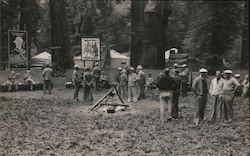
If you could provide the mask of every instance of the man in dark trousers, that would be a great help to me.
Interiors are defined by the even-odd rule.
[[[74,86],[74,99],[75,101],[79,101],[78,96],[79,91],[80,87],[80,86],[82,82],[81,76],[79,72],[79,65],[75,65],[74,68],[72,75],[72,79]]]
[[[159,80],[156,85],[157,87],[160,91],[160,119],[162,123],[163,126],[164,122],[165,106],[166,104],[168,107],[168,120],[172,120],[172,103],[173,91],[175,87],[175,83],[174,79],[170,76],[170,71],[167,67],[164,72],[164,76],[162,76]]]
[[[181,77],[179,75],[179,71],[177,70],[175,70],[173,74],[173,77],[175,81],[175,87],[173,92],[172,105],[173,109],[172,107],[173,111],[172,112],[172,117],[176,119],[178,118],[178,108],[179,100],[181,85]]]
[[[44,82],[43,87],[43,93],[46,94],[46,90],[48,90],[48,94],[51,94],[52,84],[51,80],[52,78],[52,71],[53,73],[52,67],[51,69],[48,63],[43,71],[42,75],[43,77]]]
[[[200,74],[199,76],[195,78],[193,82],[192,89],[196,96],[196,101],[195,110],[194,121],[197,126],[198,126],[200,122],[204,119],[204,117],[206,106],[208,91],[207,83],[206,80],[207,70],[204,68],[203,68],[199,70]]]
[[[93,102],[93,98],[92,91],[91,91],[93,87],[93,74],[92,76],[90,68],[86,67],[84,72],[83,79],[83,90],[84,90],[83,92],[84,98],[83,98],[85,102],[87,102],[89,104]]]

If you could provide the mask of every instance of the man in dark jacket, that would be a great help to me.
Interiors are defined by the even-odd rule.
[[[178,118],[178,108],[179,100],[181,85],[181,77],[179,75],[179,71],[177,70],[175,70],[173,74],[173,77],[175,81],[175,87],[173,92],[172,105],[173,108],[172,115],[173,118]]]
[[[165,106],[167,103],[168,109],[168,120],[171,120],[172,118],[172,101],[173,91],[175,87],[175,82],[173,78],[169,75],[170,70],[167,67],[164,72],[164,76],[160,78],[156,85],[157,87],[160,91],[160,119],[163,125],[164,123]]]
[[[193,82],[192,89],[195,94],[197,99],[196,100],[195,110],[194,121],[196,125],[199,125],[200,121],[204,119],[204,117],[206,106],[208,90],[206,79],[207,70],[203,68],[199,70],[200,74],[199,76],[195,78]]]

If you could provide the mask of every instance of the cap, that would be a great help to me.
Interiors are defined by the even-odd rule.
[[[235,74],[234,77],[240,77],[240,74]]]
[[[95,65],[98,65],[98,62],[96,62]]]
[[[204,68],[202,68],[198,71],[201,73],[207,73],[208,71]]]
[[[165,72],[169,72],[171,70],[169,68],[165,68],[164,70]]]
[[[118,70],[122,70],[122,68],[120,67],[118,67]]]
[[[122,73],[126,73],[126,70],[124,69],[123,68]]]
[[[173,66],[176,67],[179,65],[176,63],[175,62]]]
[[[76,64],[75,66],[74,64],[74,68],[79,68],[79,65]]]
[[[224,73],[227,74],[232,74],[232,71],[230,70],[225,70]]]
[[[139,65],[138,64],[137,69],[142,69],[142,67],[143,66]]]

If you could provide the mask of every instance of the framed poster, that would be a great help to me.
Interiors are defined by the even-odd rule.
[[[28,66],[28,42],[28,36],[27,31],[11,30],[9,30],[8,33],[8,39],[9,63],[9,68],[27,68]]]
[[[92,37],[88,37],[86,38],[82,38],[81,41],[82,54],[81,57],[82,55],[82,60],[87,61],[93,61],[91,60],[95,61],[100,60],[100,38]]]

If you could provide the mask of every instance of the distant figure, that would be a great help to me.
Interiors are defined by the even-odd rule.
[[[142,66],[140,65],[138,65],[137,68],[137,72],[138,76],[137,83],[138,96],[138,100],[143,99],[147,98],[146,97],[145,93],[145,89],[146,81],[145,74],[142,70]]]
[[[74,95],[73,99],[76,101],[80,101],[79,100],[78,96],[80,87],[82,82],[81,75],[79,72],[79,65],[74,65],[74,69],[72,75],[72,80],[74,87]]]
[[[159,87],[160,93],[160,118],[162,125],[164,124],[165,112],[165,107],[167,104],[168,110],[168,121],[172,120],[173,117],[172,116],[173,113],[172,104],[173,91],[175,87],[175,83],[174,79],[170,76],[170,71],[167,67],[164,72],[164,76],[160,78],[156,85],[158,89]]]
[[[235,97],[240,97],[242,95],[243,89],[243,85],[239,86],[241,87],[237,87],[234,93]],[[241,76],[240,74],[235,74],[234,77],[240,84],[242,83]],[[239,102],[241,100],[239,98],[235,98],[235,101]]]
[[[47,90],[48,90],[48,94],[51,94],[52,84],[52,71],[53,73],[52,67],[51,69],[48,63],[43,71],[42,75],[43,77],[44,82],[43,87],[43,92],[45,95]]]
[[[217,112],[217,110],[218,104],[221,99],[221,93],[218,87],[221,82],[222,84],[223,78],[221,76],[221,71],[216,71],[216,77],[212,79],[211,83],[210,84],[209,92],[213,99],[213,110],[212,115],[211,117],[213,121],[216,120]]]
[[[98,90],[99,88],[99,84],[100,80],[101,70],[99,66],[98,62],[96,62],[93,69],[93,73],[94,83],[93,82],[95,90]]]
[[[149,72],[148,77],[146,81],[146,88],[148,92],[150,99],[150,100],[154,100],[155,98],[154,89],[156,89],[156,83],[154,79],[153,78],[151,72],[150,74]]]
[[[32,78],[31,71],[29,70],[28,69],[25,75],[24,73],[24,80],[26,84],[30,85],[30,90],[32,91],[33,90],[33,86],[35,83],[35,82]]]
[[[188,86],[188,80],[189,82],[188,77],[189,73],[189,69],[188,69],[186,64],[183,64],[182,66],[183,70],[180,72],[181,80],[181,87],[182,95],[183,97],[187,96]]]
[[[108,76],[106,75],[104,71],[101,71],[100,81],[101,85],[101,88],[105,89],[103,88],[108,88],[109,87],[109,83]]]
[[[179,99],[181,87],[181,77],[179,75],[179,70],[175,70],[173,76],[173,78],[175,82],[175,86],[173,91],[172,106],[173,111],[172,112],[172,117],[176,119],[178,118],[179,104]]]
[[[235,73],[234,78],[238,80],[239,83],[241,83],[241,75],[240,74],[236,74]]]
[[[174,76],[175,75],[175,71],[179,71],[178,66],[178,64],[176,63],[174,63],[173,67],[170,73],[171,76]]]
[[[222,101],[220,104],[220,111],[219,113],[220,117],[231,122],[233,119],[233,103],[235,96],[234,94],[236,89],[241,86],[239,82],[233,77],[232,76],[232,71],[230,70],[225,70],[224,73],[224,78],[223,82],[218,85],[219,89],[221,89],[222,93]]]
[[[121,94],[120,82],[120,78],[122,70],[122,68],[120,67],[118,67],[117,71],[114,76],[114,84],[116,87],[119,94]]]
[[[18,82],[16,80],[16,74],[14,70],[11,70],[11,71],[8,77],[8,81],[6,83],[8,86],[8,91],[11,92],[12,90],[12,85],[16,86],[15,87],[15,90],[18,90]]]
[[[199,124],[204,118],[205,111],[206,107],[208,91],[207,82],[206,83],[207,70],[203,68],[199,70],[200,74],[199,76],[195,78],[193,82],[192,89],[196,96],[196,101],[195,110],[194,121],[196,125],[200,125]]]
[[[127,74],[125,69],[121,71],[120,80],[119,86],[121,95],[122,98],[125,99],[127,98],[127,93],[128,89],[127,85],[128,83],[128,79]]]
[[[91,91],[93,87],[93,76],[92,76],[90,68],[86,67],[85,70],[83,77],[83,84],[84,92],[83,90],[84,97],[84,101],[90,103],[94,102],[93,101],[93,98],[92,91]]]
[[[243,87],[243,89],[242,96],[245,97],[249,94],[249,75],[245,75],[244,79],[241,84]]]
[[[138,99],[137,86],[136,88],[137,74],[135,73],[135,69],[132,67],[131,66],[130,71],[128,78],[128,102],[131,102],[132,99],[135,104],[138,100],[137,97]]]

